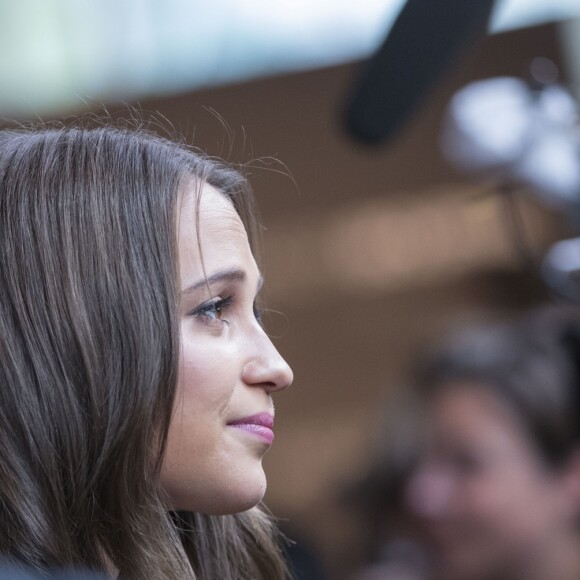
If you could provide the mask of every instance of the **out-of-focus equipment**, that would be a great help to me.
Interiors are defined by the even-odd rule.
[[[464,0],[408,0],[404,6],[383,44],[371,59],[353,95],[347,111],[346,121],[349,132],[359,140],[368,143],[377,143],[385,141],[395,134],[417,107],[467,44],[486,31],[490,15],[494,4],[493,0],[468,1]]]
[[[528,82],[514,78],[497,78],[474,82],[456,93],[450,104],[442,136],[442,150],[452,164],[463,170],[494,178],[504,188],[523,186],[546,205],[562,212],[574,227],[580,231],[580,130],[577,104],[569,92],[556,84],[557,70],[554,64],[542,57],[532,63],[532,80]],[[547,252],[540,270],[548,286],[570,299],[580,303],[580,238],[558,242]]]

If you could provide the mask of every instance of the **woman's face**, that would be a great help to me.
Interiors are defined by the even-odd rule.
[[[426,456],[410,483],[408,497],[411,509],[423,519],[436,554],[440,561],[442,577],[448,580],[511,577],[526,562],[532,561],[566,536],[574,535],[574,522],[577,512],[577,485],[572,487],[566,473],[549,470],[541,460],[525,430],[514,413],[486,388],[460,383],[451,384],[437,395],[431,410],[431,434]]]
[[[231,202],[211,186],[205,185],[197,209],[195,195],[191,192],[184,197],[178,224],[179,261],[181,284],[181,346],[179,376],[175,404],[162,471],[162,483],[176,508],[210,514],[227,514],[249,509],[261,500],[267,487],[261,460],[272,444],[274,408],[271,394],[290,386],[293,373],[266,335],[256,316],[255,303],[262,279],[250,249],[245,229]],[[196,225],[196,216],[199,209],[199,231]]]

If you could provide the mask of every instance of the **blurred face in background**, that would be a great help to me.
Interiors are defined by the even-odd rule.
[[[520,578],[522,570],[548,550],[555,550],[575,536],[575,523],[578,512],[578,480],[565,469],[558,471],[548,468],[516,413],[488,388],[464,383],[450,383],[439,390],[431,404],[430,436],[425,456],[409,486],[407,495],[410,507],[423,520],[438,563],[441,578],[456,580]]]

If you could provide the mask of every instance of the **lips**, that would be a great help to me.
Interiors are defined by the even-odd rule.
[[[254,415],[228,422],[228,426],[234,427],[259,438],[268,444],[272,444],[274,437],[273,427],[274,425],[274,417],[269,413],[259,413]]]

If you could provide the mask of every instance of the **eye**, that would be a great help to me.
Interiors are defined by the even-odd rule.
[[[446,458],[446,462],[455,473],[467,476],[479,473],[484,468],[482,460],[475,451],[464,449],[456,449],[458,450],[451,451]]]
[[[220,297],[216,297],[196,307],[191,313],[191,315],[196,317],[206,323],[211,324],[229,324],[227,320],[223,319],[224,314],[234,301],[232,295],[224,298]]]

